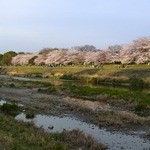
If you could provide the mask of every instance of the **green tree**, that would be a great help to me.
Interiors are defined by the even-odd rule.
[[[27,62],[31,65],[35,65],[35,64],[34,60],[38,57],[36,56],[33,57]]]
[[[4,55],[0,54],[0,66],[2,61],[3,56]]]
[[[17,55],[17,53],[13,51],[9,51],[3,54],[5,55],[2,56],[1,63],[3,65],[8,65],[6,66],[11,65],[12,58]]]

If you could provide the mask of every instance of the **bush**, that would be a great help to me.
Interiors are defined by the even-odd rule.
[[[20,107],[14,104],[10,104],[7,103],[3,104],[0,108],[0,109],[4,114],[14,116],[18,114],[20,110]]]
[[[26,118],[29,119],[33,119],[34,117],[35,116],[33,111],[28,111],[26,114]]]

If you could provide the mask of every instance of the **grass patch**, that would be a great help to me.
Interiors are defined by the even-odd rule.
[[[58,150],[59,145],[61,144],[61,146],[62,150],[68,149],[64,146],[66,145],[61,142],[56,140],[51,136],[53,135],[49,135],[41,131],[34,127],[33,126],[32,124],[26,124],[22,122],[15,121],[15,120],[7,116],[3,115],[0,112],[0,135],[3,135],[1,136],[0,137],[0,143],[1,149],[13,150],[26,149],[34,150],[36,149],[41,150],[45,149],[46,150]]]
[[[36,81],[18,81],[20,82],[22,86],[27,87],[47,87],[54,86],[52,84],[48,82]]]
[[[79,80],[83,82],[90,82],[96,84],[109,84],[115,86],[122,85],[129,86],[131,85],[132,87],[135,82],[132,79],[135,77],[143,81],[144,84],[142,86],[148,88],[150,87],[150,69],[148,65],[146,64],[132,65],[128,65],[127,64],[125,68],[118,68],[118,64],[111,64],[107,65],[102,66],[104,67],[98,68],[92,68],[89,66],[87,67],[83,65],[79,66],[79,65],[72,67],[67,66],[65,67],[51,67],[31,66],[2,66],[0,72],[2,74],[16,75],[17,76],[26,77],[37,78],[35,77],[42,78],[65,79],[66,80]],[[139,86],[134,86],[137,87]]]
[[[77,76],[76,76],[72,74],[65,74],[61,76],[60,79],[71,80],[78,80]]]
[[[26,114],[26,118],[29,119],[33,119],[35,116],[33,111],[27,111]]]
[[[114,126],[123,127],[130,124],[138,125],[142,125],[146,124],[149,125],[149,120],[143,119],[143,118],[131,113],[126,112],[122,111],[123,112],[111,111],[98,111],[92,119],[92,120],[90,121],[95,122],[99,121],[100,127],[101,125],[110,126]]]
[[[110,99],[114,98],[113,99],[124,100],[125,103],[131,102],[135,104],[135,106],[142,104],[142,105],[146,106],[146,107],[150,105],[150,94],[140,91],[136,90],[138,91],[130,90],[130,91],[126,89],[117,89],[102,87],[97,87],[97,88],[85,86],[77,86],[73,85],[75,86],[70,86],[70,88],[68,88],[68,94],[72,94],[72,96],[77,97],[89,97],[97,99],[97,96],[105,96],[105,99]],[[93,102],[93,99],[92,100]]]
[[[76,150],[77,149],[90,150],[102,150],[106,149],[106,146],[98,144],[97,145],[91,136],[87,136],[86,140],[85,137],[84,139],[85,135],[82,131],[78,130],[73,130],[69,132],[71,134],[68,134],[68,132],[64,130],[61,134],[61,140],[67,143],[72,143],[72,146],[70,146],[70,149],[74,149],[73,147],[77,146]],[[78,140],[75,140],[76,139]]]
[[[28,149],[33,150],[37,149],[40,150],[75,150],[79,148],[80,146],[82,149],[91,150],[92,147],[96,150],[106,149],[105,145],[99,144],[90,137],[86,136],[80,131],[65,131],[61,133],[52,134],[54,133],[49,134],[44,132],[40,129],[36,128],[30,123],[24,123],[13,119],[13,118],[0,113],[0,149],[15,150],[24,150]],[[78,142],[81,141],[82,143]]]
[[[10,104],[6,103],[1,106],[0,107],[0,111],[7,115],[15,116],[19,113],[20,109],[20,107],[14,104]]]
[[[6,74],[23,76],[34,77],[47,77],[58,78],[64,75],[65,78],[70,78],[70,75],[81,77],[87,77],[85,78],[91,77],[89,78],[96,77],[125,77],[129,78],[133,76],[136,76],[142,78],[149,77],[150,75],[150,69],[148,65],[147,64],[139,65],[126,65],[126,68],[118,68],[118,65],[114,64],[109,64],[111,65],[105,65],[101,68],[97,68],[95,69],[90,67],[86,67],[82,65],[81,66],[67,67],[50,67],[32,66],[2,66],[0,72],[2,74]]]
[[[38,91],[38,92],[45,93],[49,94],[54,93],[57,91],[55,86],[51,86],[45,89],[43,89],[39,88]]]

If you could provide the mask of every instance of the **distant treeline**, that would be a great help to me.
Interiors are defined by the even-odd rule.
[[[57,48],[44,48],[37,53],[25,53],[23,52],[17,53],[13,51],[10,51],[6,53],[2,54],[0,54],[0,65],[39,65],[41,66],[46,65],[54,67],[55,66],[77,65],[90,65],[97,66],[102,65],[107,63],[126,64],[126,63],[135,64],[145,63],[149,64],[150,62],[150,37],[143,37],[138,39],[131,41],[133,42],[129,44],[119,45],[115,45],[109,46],[106,50],[102,50],[96,49],[96,47],[92,45],[76,46],[70,49],[64,49],[66,48],[61,49]]]

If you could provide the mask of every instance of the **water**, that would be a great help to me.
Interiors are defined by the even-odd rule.
[[[78,81],[71,80],[57,79],[41,78],[35,78],[19,77],[7,75],[1,75],[0,73],[0,78],[5,78],[9,79],[7,78],[13,79],[25,81],[35,81],[48,82],[54,85],[59,85],[57,86],[61,85],[72,86],[72,85],[83,86],[96,87],[94,88],[99,87],[104,87],[116,89],[122,89],[131,90],[130,87],[124,86],[119,86],[115,85],[115,86],[107,84],[95,85],[91,83]],[[144,89],[143,87],[142,91],[146,93],[150,93],[150,90],[148,89]]]
[[[2,105],[6,103],[8,103],[4,100],[0,100],[0,105]]]
[[[41,115],[36,115],[34,119],[26,119],[24,113],[22,113],[15,117],[15,119],[24,121],[25,122],[30,122],[32,121],[37,127],[41,127],[47,132],[61,132],[65,129],[68,130],[79,129],[83,131],[84,133],[92,135],[95,139],[107,145],[109,149],[114,150],[119,150],[123,148],[127,150],[141,150],[145,149],[149,150],[150,148],[150,141],[142,139],[135,135],[128,135],[120,133],[112,132],[110,132],[105,129],[100,129],[99,127],[92,124],[88,124],[77,119],[78,118],[63,117],[63,118],[51,116]],[[49,129],[49,127],[54,127],[53,129]]]
[[[7,102],[4,100],[0,100],[0,106],[6,103],[10,104],[12,103]],[[25,105],[21,104],[16,104],[20,107],[23,107]]]

